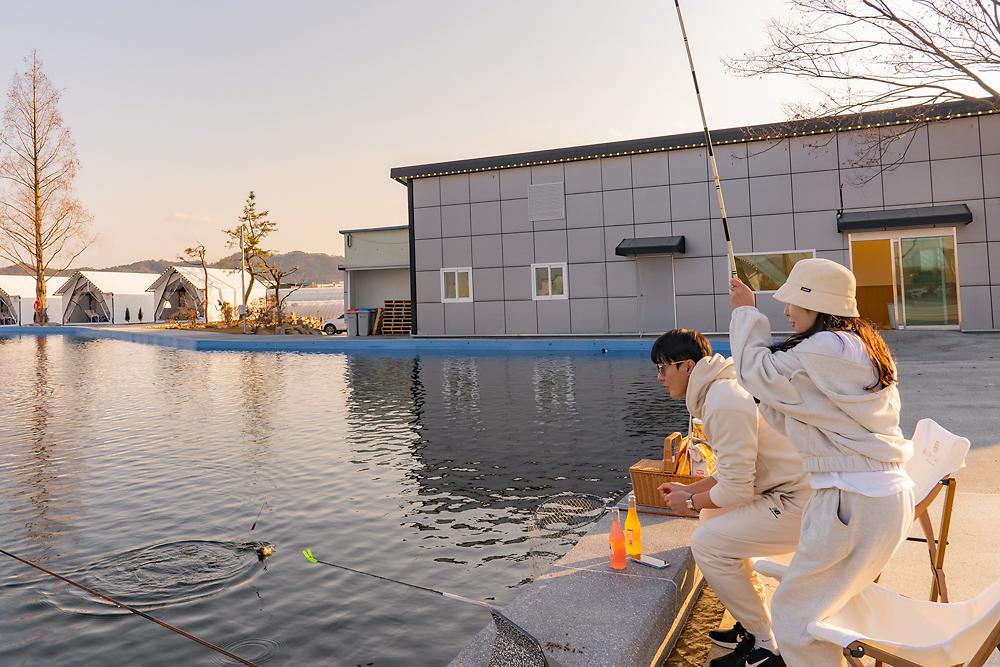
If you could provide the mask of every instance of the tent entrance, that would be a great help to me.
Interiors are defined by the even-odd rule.
[[[16,297],[12,297],[4,292],[0,291],[0,325],[15,325],[19,324],[20,297]],[[16,299],[19,305],[16,308],[13,301]]]
[[[65,310],[65,323],[94,323],[111,321],[111,312],[107,304],[103,293],[96,293],[88,286],[79,291],[74,291],[70,303]]]
[[[156,306],[155,317],[156,321],[166,321],[182,310],[195,310],[200,316],[204,316],[199,306],[200,300],[199,291],[195,288],[182,276],[175,273],[169,280],[167,284],[163,289],[159,300]]]

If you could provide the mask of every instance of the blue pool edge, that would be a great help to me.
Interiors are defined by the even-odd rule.
[[[458,337],[351,337],[258,335],[244,336],[177,330],[128,329],[87,326],[0,326],[0,337],[60,335],[91,339],[102,338],[195,351],[265,351],[346,353],[369,351],[396,352],[539,352],[648,353],[656,337],[652,335],[641,337],[506,337],[502,338]],[[729,354],[728,339],[710,337],[713,349],[722,354]]]

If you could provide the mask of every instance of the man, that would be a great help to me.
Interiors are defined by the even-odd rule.
[[[738,622],[732,629],[709,632],[712,641],[734,651],[711,662],[712,667],[781,667],[785,665],[771,629],[771,618],[759,580],[752,569],[750,558],[777,555],[794,551],[798,543],[802,513],[810,494],[809,483],[793,445],[760,418],[754,398],[738,384],[732,360],[713,353],[709,342],[700,332],[677,328],[662,335],[654,344],[650,355],[658,370],[658,379],[671,398],[685,400],[690,415],[703,421],[705,435],[717,458],[716,474],[688,485],[673,483],[662,484],[658,489],[673,510],[702,513],[701,522],[693,534],[691,547],[695,560],[708,583]],[[752,651],[755,660],[747,661]]]

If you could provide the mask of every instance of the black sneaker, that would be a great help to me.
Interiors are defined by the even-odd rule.
[[[781,656],[773,653],[769,650],[761,647],[753,650],[745,657],[745,667],[785,667],[786,663]]]
[[[722,629],[710,630],[708,634],[712,642],[718,646],[732,650],[736,648],[740,641],[748,634],[739,621],[732,628],[726,629]]]
[[[748,656],[754,651],[755,639],[753,635],[746,633],[731,653],[714,659],[709,663],[710,667],[744,667]]]

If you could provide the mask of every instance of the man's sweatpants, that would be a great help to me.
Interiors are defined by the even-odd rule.
[[[703,519],[693,534],[691,545],[694,558],[708,583],[731,614],[751,634],[767,637],[771,629],[771,619],[757,574],[753,571],[750,558],[780,555],[794,551],[798,543],[803,510],[811,493],[806,489],[791,495],[775,492],[757,496],[750,502],[725,510],[705,510]]]
[[[826,618],[840,609],[850,599],[878,576],[908,533],[913,521],[914,505],[911,489],[889,497],[873,498],[832,488],[816,490],[804,514],[800,541],[794,557],[772,599],[774,630],[782,656],[789,667],[838,667],[845,664],[842,647],[813,639],[807,628],[810,622]]]

